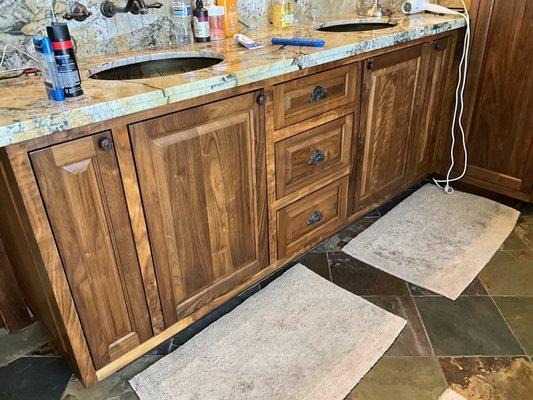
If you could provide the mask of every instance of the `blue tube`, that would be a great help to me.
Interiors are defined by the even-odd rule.
[[[56,101],[61,101],[65,100],[65,93],[63,83],[57,69],[54,53],[50,39],[48,37],[38,36],[33,37],[33,43],[37,54],[39,58],[40,67],[45,86],[46,93],[49,99]]]
[[[312,39],[294,38],[279,38],[275,37],[271,39],[273,45],[296,46],[319,47],[325,47],[325,41],[323,40]]]

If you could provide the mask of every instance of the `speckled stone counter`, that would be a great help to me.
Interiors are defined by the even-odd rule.
[[[317,32],[314,28],[324,22],[307,23],[288,30],[277,30],[269,28],[248,32],[248,36],[266,45],[264,49],[249,51],[235,44],[230,40],[159,50],[149,50],[109,57],[79,60],[85,94],[77,99],[58,103],[48,101],[45,96],[43,84],[40,77],[23,77],[0,81],[0,147],[49,134],[103,121],[144,110],[267,79],[306,68],[334,61],[463,27],[465,23],[461,17],[423,14],[409,17],[400,16],[391,18],[398,26],[387,29],[366,32],[336,33]],[[209,68],[177,75],[138,80],[116,81],[88,79],[90,75],[117,63],[125,57],[146,59],[163,54],[178,57],[180,53],[193,51],[200,55],[216,56],[225,60],[221,63]],[[322,48],[281,47],[269,45],[272,36],[323,38],[327,45]],[[346,15],[336,20],[350,20],[358,17],[354,15]]]

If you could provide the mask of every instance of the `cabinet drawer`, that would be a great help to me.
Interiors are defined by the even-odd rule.
[[[284,140],[277,143],[275,148],[277,197],[281,198],[307,186],[339,170],[350,166],[350,156],[353,125],[353,115],[351,114]]]
[[[280,258],[291,254],[303,247],[324,237],[332,231],[347,217],[348,183],[348,177],[344,177],[280,210],[277,215],[278,219],[278,255]]]
[[[315,116],[355,101],[357,65],[348,65],[284,83],[274,87],[274,112],[275,128],[279,129]]]

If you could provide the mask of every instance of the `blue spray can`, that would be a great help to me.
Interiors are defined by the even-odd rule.
[[[40,36],[35,36],[33,39],[34,46],[38,56],[41,70],[45,86],[46,93],[49,99],[57,101],[61,101],[65,100],[65,93],[60,75],[59,74],[51,41],[48,37]]]

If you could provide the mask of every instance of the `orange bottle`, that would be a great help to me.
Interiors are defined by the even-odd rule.
[[[225,7],[225,33],[226,37],[232,37],[239,32],[238,7],[237,0],[217,0],[217,5]]]

